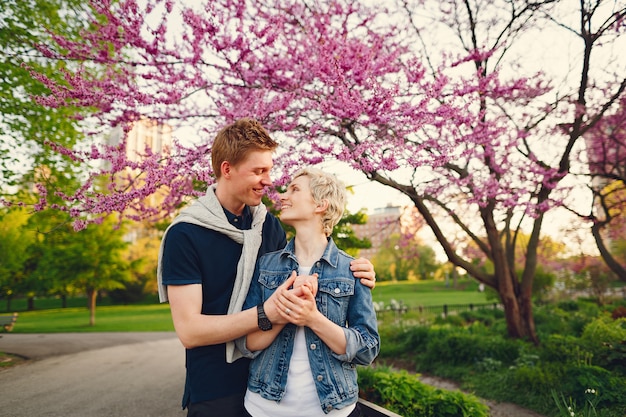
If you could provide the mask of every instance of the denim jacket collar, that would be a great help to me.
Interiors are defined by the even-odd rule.
[[[340,251],[337,247],[332,238],[327,238],[328,243],[322,256],[320,259],[325,261],[329,265],[334,268],[337,268],[339,260],[339,253]],[[282,251],[281,256],[282,257],[286,256],[296,261],[295,252],[295,238],[292,238],[285,247]]]

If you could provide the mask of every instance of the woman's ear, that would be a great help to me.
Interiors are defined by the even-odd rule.
[[[315,212],[317,213],[321,213],[326,211],[328,209],[329,203],[327,199],[323,199],[322,201],[316,204]]]

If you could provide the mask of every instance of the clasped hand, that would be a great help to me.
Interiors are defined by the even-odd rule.
[[[288,280],[276,290],[275,303],[280,316],[285,320],[299,326],[305,326],[313,313],[317,312],[317,308],[315,298],[318,288],[318,274],[306,275],[297,275],[294,270]]]

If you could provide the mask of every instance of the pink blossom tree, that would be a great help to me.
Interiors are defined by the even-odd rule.
[[[397,189],[409,198],[432,230],[451,263],[498,292],[504,308],[510,336],[538,343],[532,311],[531,294],[537,262],[537,248],[546,212],[564,202],[569,190],[565,183],[583,135],[613,110],[624,93],[626,70],[618,60],[626,10],[623,2],[521,1],[400,0],[369,8],[358,2],[338,0],[333,2],[212,0],[196,7],[170,0],[92,1],[94,31],[87,32],[79,43],[57,36],[56,44],[41,47],[48,58],[72,61],[78,69],[67,72],[63,84],[38,77],[51,91],[39,101],[50,106],[88,106],[96,109],[92,118],[93,134],[101,134],[116,125],[130,129],[131,123],[145,117],[170,124],[179,132],[196,131],[200,140],[190,144],[181,136],[169,153],[155,154],[148,149],[140,163],[127,160],[123,147],[92,146],[87,149],[66,149],[50,141],[49,145],[65,157],[82,161],[108,160],[107,170],[97,170],[77,193],[63,196],[68,204],[59,207],[74,215],[80,227],[94,215],[123,211],[135,217],[166,215],[199,191],[193,184],[212,182],[209,158],[213,134],[222,124],[243,116],[259,118],[283,145],[276,157],[276,183],[281,185],[296,167],[332,159],[342,161],[378,183]],[[560,78],[533,65],[554,39],[567,40],[571,60]],[[472,241],[495,266],[489,274],[464,257],[456,243],[459,234]],[[514,273],[516,238],[524,226],[530,230],[521,279]],[[160,214],[141,205],[144,198],[167,187]],[[94,186],[102,177],[113,179],[105,191]],[[544,39],[546,29],[556,38]],[[99,77],[88,76],[98,69]]]
[[[602,118],[585,134],[586,154],[590,179],[589,188],[593,196],[592,202],[593,206],[588,212],[576,212],[579,216],[592,222],[591,230],[599,252],[606,265],[621,281],[626,281],[626,264],[623,257],[618,256],[611,246],[619,246],[620,242],[624,240],[624,233],[626,229],[626,97],[622,97],[618,110],[614,113]]]

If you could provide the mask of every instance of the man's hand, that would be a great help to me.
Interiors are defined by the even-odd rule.
[[[350,264],[350,268],[356,278],[360,278],[361,283],[371,289],[375,287],[376,276],[373,265],[368,259],[364,258],[357,258],[359,259],[352,260]]]
[[[268,318],[272,324],[284,324],[289,322],[283,318],[279,311],[280,306],[278,304],[277,300],[280,295],[284,291],[288,291],[294,284],[298,275],[293,271],[289,278],[285,282],[279,286],[273,294],[265,301],[264,306],[265,312]]]

